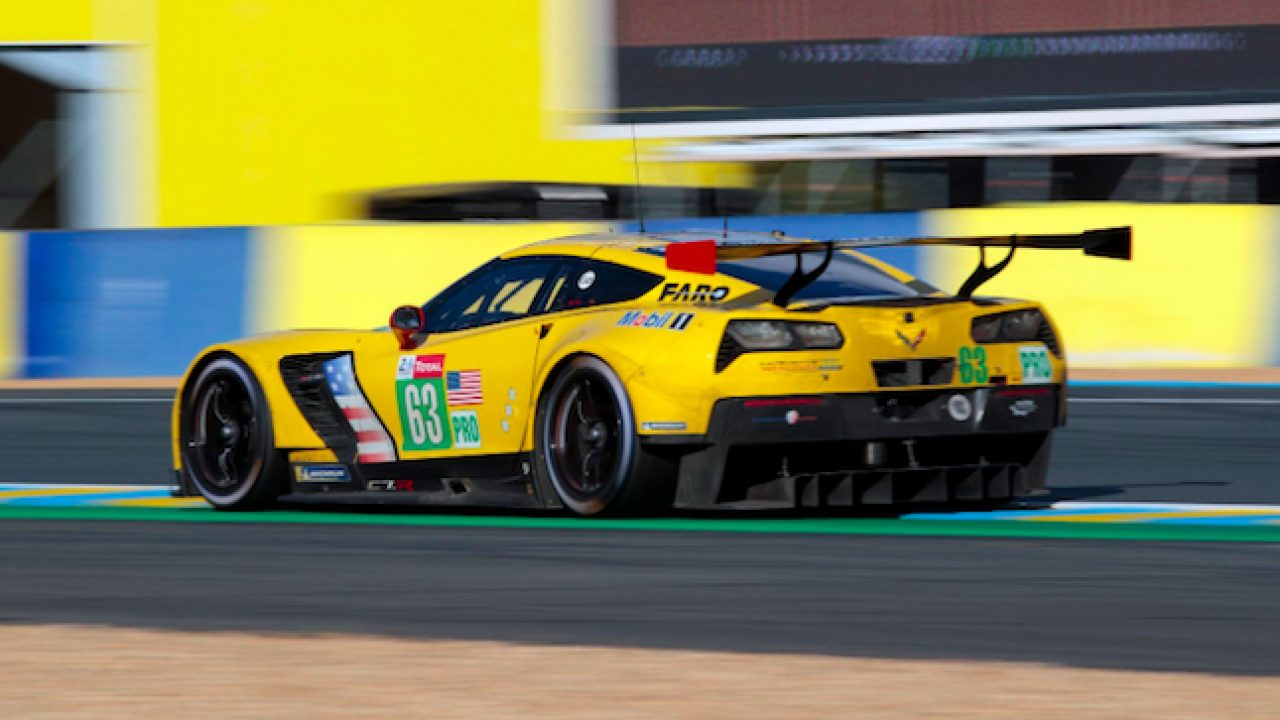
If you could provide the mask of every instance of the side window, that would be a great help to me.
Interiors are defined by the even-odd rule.
[[[538,312],[546,301],[549,277],[560,263],[556,260],[522,259],[492,262],[444,292],[425,306],[428,332],[449,332],[516,319]]]
[[[561,282],[551,306],[552,311],[568,310],[633,300],[652,290],[661,281],[663,277],[640,270],[602,261],[588,260],[572,266],[570,272]]]

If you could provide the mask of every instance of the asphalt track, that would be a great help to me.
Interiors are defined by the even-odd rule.
[[[1280,544],[1204,543],[760,533],[496,527],[92,521],[0,520],[0,622],[91,622],[143,627],[375,633],[404,636],[847,655],[1044,661],[1084,666],[1280,675]],[[1280,450],[1280,390],[1269,388],[1093,388],[1075,393],[1070,426],[1058,436],[1051,484],[1053,499],[1280,504],[1280,477],[1273,463]],[[167,406],[162,393],[29,391],[0,393],[0,454],[6,482],[167,483]]]

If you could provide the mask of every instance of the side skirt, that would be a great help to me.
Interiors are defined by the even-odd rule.
[[[530,456],[526,453],[346,466],[350,478],[332,482],[302,482],[301,465],[294,465],[292,493],[284,500],[340,502],[344,503],[421,505],[463,507],[541,508],[545,506],[533,480]]]

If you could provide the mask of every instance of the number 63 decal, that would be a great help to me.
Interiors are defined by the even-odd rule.
[[[443,404],[445,392],[442,378],[397,380],[397,391],[403,434],[403,450],[427,450],[446,449],[453,446],[449,424],[445,419]]]
[[[958,357],[959,369],[961,382],[965,384],[986,384],[989,380],[989,372],[987,366],[987,354],[986,349],[980,346],[974,347],[962,346],[959,350]]]

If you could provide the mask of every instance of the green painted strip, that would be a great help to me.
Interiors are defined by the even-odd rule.
[[[1280,526],[1234,526],[1089,523],[1021,523],[1002,521],[970,521],[966,522],[869,518],[692,518],[686,517],[602,520],[553,516],[507,515],[502,516],[422,513],[344,512],[284,510],[248,513],[222,512],[207,508],[58,507],[35,506],[0,506],[0,519],[163,521],[174,522],[325,524],[474,528],[702,532],[955,537],[989,537],[1112,540],[1280,543]]]

